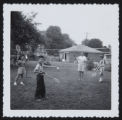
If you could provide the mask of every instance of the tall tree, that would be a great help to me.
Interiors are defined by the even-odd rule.
[[[72,41],[74,40],[71,40],[68,34],[62,34],[60,27],[56,26],[50,26],[46,31],[46,37],[45,35],[47,46],[48,48],[53,49],[62,49],[73,46],[74,45],[76,44]],[[49,51],[49,53],[53,55],[54,54],[58,54],[58,50],[54,50],[56,51]]]
[[[82,40],[82,44],[93,48],[99,48],[103,47],[103,44],[101,40],[96,38],[95,38],[88,40],[89,39],[85,39],[83,42]]]
[[[103,46],[103,44],[101,40],[99,39],[94,38],[90,40],[89,43],[89,47],[96,48],[102,48]]]
[[[89,41],[91,40],[86,39],[82,41],[82,44],[88,46],[89,46]]]
[[[11,47],[14,48],[15,48],[15,45],[18,44],[20,45],[23,50],[25,47],[25,43],[27,43],[31,45],[33,49],[35,48],[38,43],[46,44],[45,43],[45,42],[40,34],[41,33],[37,30],[35,25],[31,23],[32,19],[32,16],[31,19],[27,19],[21,12],[16,12],[12,11],[11,14],[11,42],[12,40],[11,44],[12,43]]]
[[[70,39],[68,34],[62,34],[60,27],[56,26],[51,26],[47,29],[46,34],[46,35],[49,39],[50,38],[48,42],[49,42],[50,46],[50,48],[55,49],[53,48],[62,49],[68,47],[70,47],[75,44],[71,39]]]

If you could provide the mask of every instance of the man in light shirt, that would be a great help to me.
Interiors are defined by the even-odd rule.
[[[87,59],[84,54],[85,53],[81,53],[81,56],[77,57],[78,65],[78,70],[80,79],[79,80],[83,79],[84,77],[84,73],[86,69],[86,65]]]

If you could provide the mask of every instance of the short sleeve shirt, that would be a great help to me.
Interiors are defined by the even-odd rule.
[[[78,60],[78,64],[83,65],[87,64],[85,63],[87,60],[88,59],[84,56],[80,56],[76,59]]]

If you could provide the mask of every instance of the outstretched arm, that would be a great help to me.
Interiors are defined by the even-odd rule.
[[[55,66],[43,65],[43,67],[52,68],[60,69],[58,68],[60,67]]]
[[[39,73],[39,65],[37,64],[34,70],[34,73]]]

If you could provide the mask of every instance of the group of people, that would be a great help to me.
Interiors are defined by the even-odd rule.
[[[36,84],[35,98],[38,102],[39,101],[46,98],[46,91],[45,86],[44,77],[46,74],[44,70],[44,67],[49,67],[59,69],[59,67],[55,66],[49,66],[44,64],[46,60],[46,58],[45,57],[41,55],[40,57],[39,55],[39,59],[37,64],[34,70],[35,75],[36,73],[37,86]],[[20,79],[20,84],[23,85],[24,85],[24,83],[23,79],[24,75],[26,72],[25,66],[26,62],[24,58],[26,56],[22,55],[18,60],[18,68],[17,75],[15,79],[14,84],[16,86],[19,79]],[[81,56],[77,57],[78,64],[79,80],[82,80],[84,77],[84,73],[86,69],[87,64],[87,60],[88,62],[86,55],[85,57],[84,53],[82,53]],[[95,72],[98,72],[98,70],[100,74],[100,78],[99,81],[102,82],[103,78],[104,65],[105,63],[103,58],[101,55],[101,59],[98,66],[96,67]]]
[[[78,57],[77,57],[76,61],[77,59],[78,65],[79,79],[80,80],[84,79],[84,74],[86,70],[88,64],[88,60],[86,55],[84,53],[80,53],[82,54]],[[99,76],[99,82],[102,82],[103,80],[103,74],[105,66],[105,60],[103,55],[101,55],[100,58],[100,60],[94,70],[95,76],[98,72]]]
[[[39,59],[37,64],[34,70],[34,72],[36,75],[37,84],[35,94],[35,98],[38,102],[39,101],[46,98],[46,92],[44,79],[44,75],[48,75],[46,76],[52,78],[52,77],[45,73],[44,70],[45,67],[52,68],[60,69],[58,68],[60,67],[47,65],[44,64],[46,60],[47,59],[43,56],[39,56]],[[21,57],[20,55],[17,61],[18,68],[16,78],[15,76],[14,86],[17,86],[19,82],[21,85],[25,85],[24,82],[24,76],[26,73],[27,72],[26,67],[26,57],[25,55],[21,55]],[[54,79],[56,79],[55,77]]]

